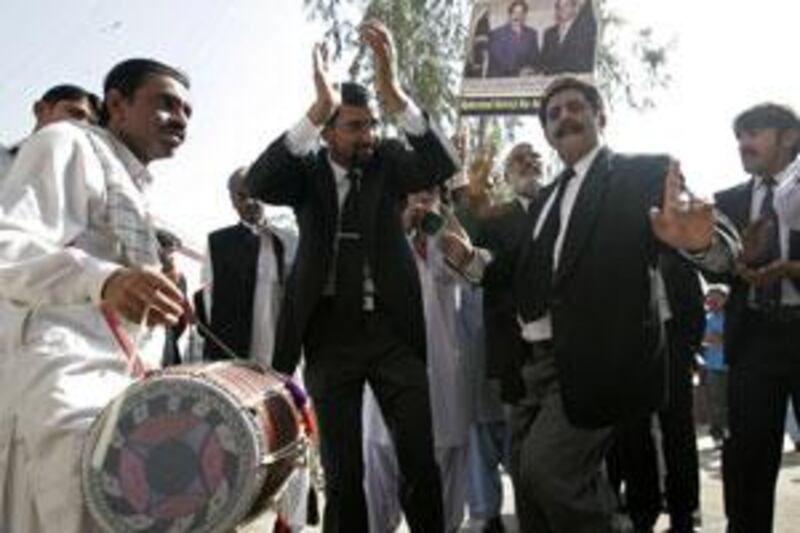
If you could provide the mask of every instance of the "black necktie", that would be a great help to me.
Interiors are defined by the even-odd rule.
[[[763,183],[767,190],[760,208],[760,218],[764,220],[767,228],[763,251],[763,255],[761,259],[762,264],[766,265],[780,259],[779,224],[777,214],[774,207],[774,196],[775,180],[766,178]],[[781,281],[776,281],[767,285],[756,287],[755,292],[755,299],[759,308],[766,309],[774,309],[780,305],[781,289]]]
[[[572,168],[567,168],[559,177],[554,199],[547,214],[539,233],[535,238],[524,273],[524,283],[519,299],[519,309],[520,315],[525,322],[533,322],[542,317],[548,311],[552,295],[554,268],[554,248],[561,226],[560,216],[562,199],[568,182],[576,174]]]
[[[346,313],[350,316],[355,316],[363,310],[364,262],[363,242],[361,236],[360,209],[360,185],[361,172],[357,168],[349,172],[346,177],[350,182],[350,187],[344,201],[340,212],[336,262],[336,300],[341,312]]]

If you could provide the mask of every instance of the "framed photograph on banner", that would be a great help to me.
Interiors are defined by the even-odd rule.
[[[464,67],[460,106],[462,115],[481,114],[534,114],[544,89],[554,76],[568,74],[592,80],[594,76],[599,31],[595,0],[477,0],[474,4],[469,27],[468,48]]]

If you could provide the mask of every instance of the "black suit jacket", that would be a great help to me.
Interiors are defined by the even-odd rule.
[[[374,155],[363,170],[361,199],[362,233],[366,258],[375,284],[379,304],[394,332],[421,356],[425,357],[425,329],[418,272],[402,226],[401,216],[406,194],[444,182],[458,170],[454,152],[442,135],[433,129],[429,129],[421,136],[409,136],[410,148],[397,140],[380,141]],[[301,233],[296,258],[287,280],[284,300],[279,319],[274,364],[277,370],[291,374],[298,362],[309,322],[319,302],[334,256],[334,246],[339,208],[334,177],[325,149],[300,158],[293,155],[286,149],[285,136],[280,136],[252,165],[247,178],[251,194],[269,203],[293,206]]]
[[[528,348],[521,336],[520,326],[518,321],[513,286],[514,274],[517,257],[525,241],[532,233],[532,223],[528,214],[519,201],[514,200],[500,206],[481,221],[479,234],[476,240],[476,245],[490,250],[500,268],[494,269],[492,282],[484,282],[483,306],[485,327],[487,374],[489,378],[500,378],[502,399],[508,403],[514,403],[524,395],[524,384],[521,378],[521,368]]]
[[[663,326],[651,285],[651,271],[656,268],[661,248],[651,230],[649,211],[651,206],[660,204],[669,158],[660,156],[623,156],[602,148],[587,173],[573,207],[554,280],[553,295],[550,307],[556,365],[565,412],[573,424],[584,427],[608,426],[628,417],[641,416],[662,406],[665,399],[666,361]],[[518,294],[530,289],[524,275],[535,242],[528,238],[520,257],[516,285]],[[542,192],[537,200],[537,207],[540,211],[553,189],[553,184]]]
[[[727,364],[735,364],[744,345],[743,340],[745,333],[744,319],[747,311],[750,286],[741,277],[730,275],[725,276],[709,275],[710,279],[729,284],[730,292],[725,309],[724,342],[724,351]],[[754,184],[752,179],[728,189],[718,192],[715,196],[715,203],[718,209],[727,216],[741,235],[750,223],[750,219]],[[800,231],[790,231],[788,257],[792,260],[800,260]],[[800,291],[800,283],[795,279],[795,287]]]
[[[735,364],[742,346],[742,338],[745,333],[744,322],[750,286],[740,277],[731,275],[723,276],[709,275],[711,279],[729,284],[730,292],[725,308],[724,341],[724,351],[727,364]],[[754,181],[751,180],[719,192],[715,196],[715,203],[718,209],[727,216],[741,234],[750,223],[750,218]]]
[[[664,281],[673,324],[671,330],[676,337],[674,341],[683,353],[677,355],[682,357],[691,356],[701,349],[706,320],[703,294],[697,269],[684,258],[673,252],[665,252],[661,256],[659,265]]]
[[[541,56],[542,69],[547,74],[574,73],[588,73],[594,69],[597,37],[597,24],[592,7],[592,2],[586,2],[565,35],[563,41],[559,42],[558,25],[551,26],[545,30]]]
[[[241,223],[211,232],[208,237],[208,244],[213,276],[211,302],[210,329],[216,336],[242,358],[248,358],[252,336],[254,296],[256,287],[258,262],[261,246],[260,240],[251,229]],[[206,338],[204,349],[204,357],[208,360],[222,360],[230,357],[215,343]],[[279,278],[282,278],[283,262],[283,246],[278,238],[273,237],[273,248],[275,252]]]

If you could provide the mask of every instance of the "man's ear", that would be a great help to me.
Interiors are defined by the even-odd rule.
[[[331,138],[333,134],[333,128],[329,126],[324,126],[321,132],[321,136],[323,140],[327,145],[331,145]]]
[[[599,110],[597,114],[597,121],[600,131],[604,130],[607,122],[606,114],[603,110]]]
[[[46,120],[50,107],[47,103],[41,100],[37,100],[34,104],[32,109],[38,125]]]
[[[781,146],[787,149],[791,152],[794,153],[796,149],[800,144],[800,130],[794,129],[787,129],[782,132],[780,140]]]
[[[108,122],[113,122],[125,118],[127,109],[126,104],[128,100],[118,89],[110,89],[105,96],[105,107],[108,117]]]

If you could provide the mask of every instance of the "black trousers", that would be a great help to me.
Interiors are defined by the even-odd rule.
[[[400,500],[411,532],[438,533],[444,530],[442,488],[434,453],[430,402],[426,365],[423,359],[393,333],[386,318],[379,311],[367,313],[361,318],[342,315],[323,303],[318,310],[306,338],[306,384],[314,402],[320,430],[322,463],[325,473],[326,503],[323,516],[323,532],[328,533],[359,533],[368,531],[368,520],[363,486],[364,470],[362,450],[362,406],[365,383],[369,383],[376,397],[395,447],[400,471]],[[352,320],[361,320],[360,327],[353,328]],[[343,318],[351,322],[345,325],[341,322]]]
[[[736,360],[729,366],[729,385],[728,392],[730,437],[724,442],[723,455],[724,498],[729,533],[759,533],[772,531],[776,483],[781,461],[788,398],[793,398],[795,408],[800,407],[800,320],[778,321],[755,312],[748,312],[745,319],[745,330]]]
[[[660,423],[664,461],[666,470],[664,482],[666,500],[672,530],[677,533],[692,532],[694,511],[699,508],[699,464],[693,413],[692,354],[689,348],[672,329],[673,322],[668,322],[668,337],[670,341],[669,366],[668,403],[657,415]],[[637,530],[646,531],[654,526],[660,512],[662,504],[657,454],[652,431],[652,417],[648,416],[618,427],[616,443],[622,478],[626,481],[626,500],[628,511]]]

